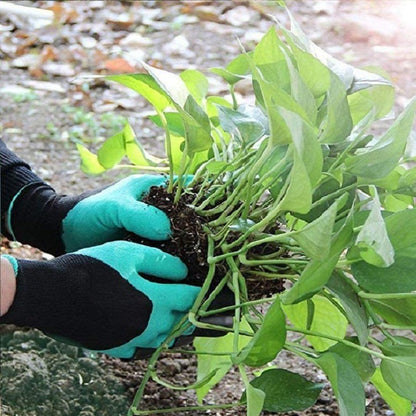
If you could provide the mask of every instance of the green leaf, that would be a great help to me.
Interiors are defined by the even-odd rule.
[[[188,96],[183,110],[179,109],[185,129],[185,137],[187,145],[187,151],[191,154],[207,150],[211,147],[213,141],[210,132],[210,122],[208,116],[196,102],[192,96]]]
[[[315,134],[312,128],[306,123],[302,119],[299,115],[280,107],[280,112],[286,123],[290,131],[291,139],[293,143],[293,155],[294,163],[288,181],[288,186],[280,206],[281,210],[286,210],[298,213],[307,213],[310,209],[312,202],[312,187],[317,181],[321,174],[323,160],[322,151]]]
[[[338,231],[332,239],[330,252],[327,258],[323,261],[314,259],[310,261],[292,288],[282,296],[283,303],[288,304],[299,302],[312,296],[320,290],[329,280],[341,254],[351,241],[353,232],[352,223],[352,208],[347,218]]]
[[[381,349],[384,355],[393,356],[411,356],[416,357],[416,342],[410,339],[403,336],[391,336],[391,338],[386,338],[382,343]]]
[[[117,133],[105,141],[99,149],[97,153],[98,161],[101,165],[107,169],[113,168],[116,164],[120,162],[123,157],[127,156],[132,163],[138,166],[147,166],[154,165],[161,160],[159,160],[147,154],[138,142],[136,142],[135,135],[133,130],[129,123],[126,124],[122,131]]]
[[[206,384],[196,389],[197,398],[199,403],[202,403],[203,399],[213,386],[217,384],[222,379],[232,366],[231,355],[215,355],[222,353],[231,353],[233,350],[234,334],[228,334],[224,336],[215,338],[194,338],[194,344],[195,350],[200,351],[209,352],[210,354],[199,355],[197,365],[197,380],[202,380],[205,378],[215,370],[217,371],[213,378]],[[251,339],[251,337],[240,335],[238,340],[239,348],[243,348]],[[239,328],[246,330],[251,331],[250,327],[246,321],[242,320]]]
[[[186,85],[179,75],[160,69],[151,66],[144,63],[143,64],[144,67],[157,83],[160,88],[174,103],[183,108],[190,94]]]
[[[123,132],[119,132],[105,141],[99,149],[97,153],[98,162],[107,169],[111,169],[115,164],[119,163],[121,159],[125,156],[126,150],[125,152],[124,137]]]
[[[389,78],[391,77],[381,69],[373,67],[369,67],[368,70],[354,67],[353,70],[354,75],[353,82],[349,90],[349,94],[352,94],[356,92],[377,86],[387,86],[391,87],[393,86]]]
[[[307,213],[310,209],[312,202],[312,189],[307,171],[302,159],[296,151],[294,154],[294,161],[293,166],[287,181],[288,185],[283,198],[280,203],[280,209],[283,210],[292,211],[296,213]]]
[[[416,209],[407,209],[388,216],[385,220],[387,229],[389,236],[391,242],[395,250],[399,251],[406,248],[412,247],[416,245],[416,233],[414,232],[416,225]]]
[[[313,259],[324,261],[328,256],[330,250],[332,234],[338,207],[338,200],[331,207],[315,220],[307,225],[292,237],[295,239],[305,252],[305,254]]]
[[[247,409],[247,416],[259,416],[263,408],[263,404],[265,399],[265,393],[261,390],[254,387],[250,384],[248,384],[245,393],[246,393]]]
[[[202,104],[208,92],[208,86],[209,86],[207,78],[199,71],[191,69],[187,69],[180,74],[180,78],[183,80],[189,91],[198,104]]]
[[[332,337],[344,338],[348,324],[347,320],[337,307],[326,298],[320,296],[316,296],[311,299],[314,306],[314,312],[312,322],[308,329],[308,302],[306,301],[291,305],[286,305],[282,308],[290,321],[298,328],[307,329],[324,334],[320,336],[307,335],[306,338],[317,351],[325,351],[337,342],[326,338],[325,339],[324,335],[328,335]]]
[[[280,107],[280,112],[289,128],[294,149],[296,154],[300,157],[310,179],[311,186],[314,186],[318,181],[320,179],[323,165],[323,159],[322,148],[318,141],[316,132],[310,124],[306,122],[297,114]]]
[[[410,292],[416,290],[416,280],[414,277],[414,271],[416,268],[416,233],[414,233],[416,225],[416,210],[412,209],[409,209],[392,214],[385,218],[386,229],[391,243],[395,251],[395,260],[393,264],[386,268],[380,268],[364,262],[356,262],[351,265],[351,269],[354,276],[362,288],[373,293],[401,293]]]
[[[290,78],[290,83],[291,95],[295,100],[305,111],[311,124],[314,125],[316,121],[317,113],[317,108],[314,96],[305,83],[300,75],[298,71],[293,64],[291,59],[285,51],[284,54],[289,72]]]
[[[106,169],[99,163],[97,156],[88,150],[83,144],[77,143],[76,146],[81,158],[81,168],[84,172],[88,174],[95,175],[105,172]]]
[[[249,59],[253,52],[248,52],[250,53],[245,53],[238,56],[234,59],[227,65],[225,69],[221,68],[211,68],[210,71],[220,76],[227,82],[232,85],[233,85],[239,81],[246,78],[250,71]]]
[[[385,299],[381,300],[377,299],[368,300],[373,310],[385,320],[389,324],[400,326],[416,326],[416,298],[398,298],[396,299]]]
[[[265,34],[256,47],[253,54],[253,59],[254,63],[261,73],[264,80],[269,83],[290,94],[290,77],[285,56],[281,48],[282,43],[277,35],[275,27],[271,27],[267,33]]]
[[[406,356],[398,356],[391,359],[383,359],[380,366],[382,375],[387,384],[398,394],[404,398],[416,402],[416,357]]]
[[[156,157],[147,153],[140,143],[136,138],[135,134],[132,127],[127,123],[123,131],[125,148],[126,155],[130,161],[132,163],[137,166],[154,166],[162,162],[162,159]]]
[[[347,345],[341,343],[337,343],[327,351],[335,353],[349,362],[353,365],[360,377],[363,383],[368,382],[374,373],[376,367],[372,358],[370,354]],[[348,341],[356,343],[359,341],[355,338],[348,338]]]
[[[339,405],[340,416],[361,416],[365,414],[365,392],[360,377],[352,364],[337,354],[330,352],[323,354],[315,361],[328,377],[335,395],[337,398]]]
[[[404,188],[402,192],[412,196],[416,194],[416,167],[412,167],[414,168],[409,169],[405,172],[403,174],[400,178],[398,183],[398,187],[400,188]]]
[[[299,72],[303,80],[314,96],[316,98],[318,98],[328,91],[330,84],[330,73],[328,68],[320,61],[311,54],[301,49],[294,43],[290,37],[286,36],[291,49],[296,61]]]
[[[365,262],[359,262],[351,265],[352,273],[362,288],[373,293],[404,293],[416,290],[416,280],[414,276],[416,268],[416,246],[396,251],[395,262],[390,267],[384,268],[380,268],[369,264]]]
[[[181,115],[177,112],[165,112],[164,115],[166,119],[167,125],[170,132],[175,135],[181,137],[185,137],[185,131]],[[153,122],[159,127],[163,127],[163,125],[159,115],[153,115],[148,117]]]
[[[410,134],[416,110],[416,97],[408,105],[401,115],[395,121],[385,134],[378,140],[376,144],[366,150],[366,151],[346,159],[345,163],[349,172],[360,177],[376,179],[385,177],[395,168],[403,155],[406,147],[407,140]]]
[[[259,140],[266,132],[266,130],[261,119],[255,118],[242,112],[218,105],[217,105],[221,126],[224,130],[238,138],[242,143],[251,144]]]
[[[330,73],[330,86],[327,95],[326,112],[326,116],[321,126],[321,130],[320,143],[333,144],[343,141],[351,132],[353,125],[347,99],[345,87],[338,77],[332,73]]]
[[[311,407],[316,401],[322,389],[322,385],[310,382],[298,374],[282,369],[269,369],[262,372],[261,375],[252,380],[250,383],[255,388],[259,389],[265,393],[265,397],[263,406],[263,410],[275,413],[293,411],[300,411]],[[241,401],[245,402],[246,398],[246,394],[244,391]]]
[[[170,104],[170,100],[168,96],[153,78],[153,77],[148,74],[124,74],[120,75],[109,75],[104,78],[115,81],[137,92],[141,95],[153,106],[158,110],[162,111]]]
[[[404,398],[398,394],[388,385],[384,379],[380,369],[377,368],[371,380],[372,384],[376,387],[381,396],[394,412],[396,416],[412,416],[412,405],[411,401]]]
[[[349,94],[376,85],[391,85],[391,83],[380,75],[357,68],[338,60],[324,51],[311,41],[304,33],[290,12],[287,10],[290,18],[291,26],[291,31],[286,30],[283,26],[279,26],[281,30],[297,44],[302,49],[310,53],[322,62],[327,67],[338,76],[343,83],[346,89],[349,89]]]
[[[242,362],[250,366],[256,367],[264,365],[273,360],[281,350],[286,340],[286,335],[285,316],[283,313],[281,306],[280,300],[278,297],[269,308],[265,316],[262,324],[260,328],[255,334],[251,341],[246,345],[234,361],[237,364]]]
[[[369,332],[367,311],[361,300],[348,282],[348,278],[338,272],[334,272],[331,277],[326,286],[337,297],[343,308],[349,321],[355,330],[362,346],[367,344]]]
[[[376,119],[379,119],[387,115],[393,107],[395,95],[394,89],[392,85],[376,85],[357,92],[349,96],[348,100],[354,125],[355,125],[374,109]]]
[[[368,217],[358,235],[355,243],[359,250],[360,256],[368,263],[380,267],[388,267],[394,263],[394,249],[389,239],[386,226],[383,218],[381,214],[381,208],[377,193],[374,186],[374,189],[376,195],[373,201],[373,206]]]

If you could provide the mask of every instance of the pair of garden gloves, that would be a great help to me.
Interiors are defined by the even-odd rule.
[[[76,197],[59,195],[48,185],[30,173],[28,182],[11,198],[4,220],[6,235],[16,240],[36,247],[57,257],[48,261],[23,260],[8,256],[16,275],[16,294],[12,305],[0,322],[32,327],[91,350],[99,351],[116,357],[125,358],[139,357],[160,346],[172,330],[189,311],[200,291],[199,287],[180,283],[187,275],[187,267],[180,259],[155,248],[121,240],[127,231],[151,240],[167,240],[171,232],[169,219],[161,210],[140,201],[152,186],[165,186],[166,178],[159,175],[134,175],[103,189],[82,194]],[[167,283],[155,283],[142,276],[148,275],[166,279]]]

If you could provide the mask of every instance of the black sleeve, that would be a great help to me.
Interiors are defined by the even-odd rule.
[[[8,234],[5,228],[5,217],[10,204],[15,196],[22,188],[31,183],[42,183],[43,181],[34,173],[32,171],[29,165],[18,157],[9,149],[7,147],[4,142],[0,138],[0,173],[1,205],[1,232],[4,236]]]

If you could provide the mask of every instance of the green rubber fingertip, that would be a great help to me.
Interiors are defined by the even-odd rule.
[[[143,251],[145,255],[146,260],[142,262],[138,267],[138,273],[142,272],[143,273],[173,281],[180,281],[186,278],[188,271],[187,267],[179,258],[154,248],[148,247],[143,247]]]

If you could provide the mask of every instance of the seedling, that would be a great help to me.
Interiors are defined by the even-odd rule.
[[[128,414],[139,415],[176,411],[246,406],[248,415],[258,415],[263,409],[274,412],[306,409],[314,403],[323,387],[285,369],[266,369],[283,349],[289,351],[323,369],[339,402],[339,415],[365,415],[364,383],[372,383],[398,416],[410,415],[416,396],[416,344],[413,337],[416,326],[416,212],[414,208],[416,168],[404,154],[416,111],[416,100],[412,100],[381,136],[371,133],[378,121],[390,113],[394,103],[394,88],[385,77],[347,65],[329,56],[310,41],[291,17],[291,31],[278,25],[271,28],[252,52],[244,51],[225,67],[211,70],[229,83],[232,101],[208,94],[208,80],[200,71],[187,70],[178,75],[145,64],[146,74],[112,75],[106,77],[136,91],[154,107],[156,113],[150,119],[165,132],[166,159],[155,158],[143,150],[128,123],[120,133],[109,138],[94,155],[84,145],[78,144],[84,172],[98,174],[112,168],[128,168],[128,172],[148,170],[167,174],[171,206],[183,203],[195,214],[207,244],[197,246],[202,276],[201,293],[190,312],[149,360],[149,367]],[[177,386],[161,378],[156,369],[157,357],[191,325],[224,331],[224,337],[213,339],[196,338],[193,351],[182,351],[198,355],[197,381],[191,386]],[[181,409],[142,409],[141,401],[149,378],[173,389],[196,389],[199,406]],[[223,405],[203,405],[203,398],[217,384],[232,366],[239,368],[245,389],[239,402]],[[256,105],[240,104],[234,92],[235,85],[243,79],[251,79]],[[208,310],[210,303],[225,285],[234,293],[234,304],[215,310]],[[202,323],[201,319],[222,312],[234,313],[233,329]],[[251,293],[249,281],[269,283],[267,297]],[[265,371],[253,378],[247,369],[265,366]]]

